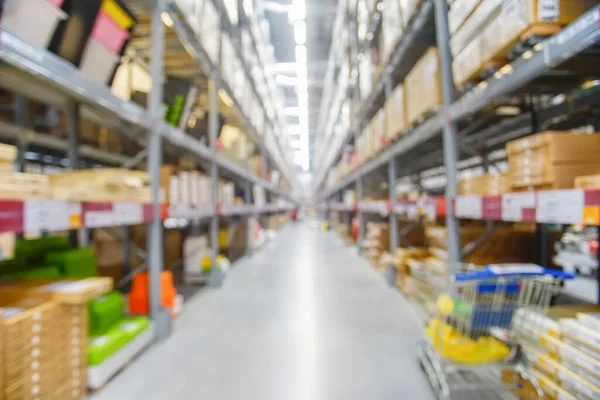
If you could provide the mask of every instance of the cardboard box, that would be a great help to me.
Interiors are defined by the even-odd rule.
[[[385,110],[381,108],[376,114],[373,119],[371,136],[373,153],[375,155],[387,145],[386,134],[386,117]]]
[[[439,55],[436,47],[431,47],[417,63],[408,75],[405,81],[406,99],[406,117],[409,124],[413,124],[422,118],[429,112],[433,111],[439,108],[442,104],[441,81],[441,70],[439,64]]]
[[[600,189],[600,175],[588,175],[586,176],[579,176],[575,178],[575,188],[582,189]]]
[[[548,189],[560,189],[573,188],[576,176],[592,175],[600,172],[600,163],[597,159],[597,155],[600,150],[600,134],[580,134],[558,131],[550,131],[509,142],[506,146],[512,187],[516,188],[537,187],[542,186]]]
[[[148,173],[144,171],[134,171],[116,168],[106,168],[102,169],[79,170],[52,175],[48,175],[52,198],[75,201],[116,201],[150,203],[152,199]]]
[[[402,84],[396,87],[386,101],[385,106],[385,117],[386,121],[385,132],[385,137],[390,141],[394,140],[404,132],[406,128],[406,107],[404,99],[404,85]]]
[[[63,362],[61,347],[56,345],[63,340],[65,320],[58,303],[40,298],[24,297],[11,292],[0,294],[0,312],[2,316],[0,320],[3,348],[1,364],[3,365],[4,371],[2,390],[6,399],[17,399],[31,400],[41,398],[52,398],[63,383],[63,375],[58,371],[63,371],[66,366]]]
[[[0,161],[7,163],[12,163],[15,159],[17,154],[17,150],[16,146],[9,145],[5,144],[0,144]]]
[[[481,73],[483,70],[483,53],[481,37],[475,37],[467,46],[454,57],[453,62],[453,74],[456,85],[459,88],[463,87],[468,81],[478,81],[481,77]]]
[[[383,38],[382,43],[382,56],[383,62],[387,62],[396,44],[400,38],[403,32],[404,24],[399,0],[383,0],[383,10],[385,10],[382,15],[382,34]]]
[[[459,195],[471,195],[486,196],[497,195],[510,192],[510,181],[507,174],[485,174],[480,176],[464,179],[459,182]]]
[[[549,5],[547,0],[504,0],[492,15],[491,20],[487,20],[486,27],[482,34],[483,47],[486,51],[483,55],[483,62],[494,60],[505,60],[508,52],[522,37],[530,28],[542,35],[551,35],[557,32],[563,26],[572,22],[595,4],[588,0],[553,0]]]
[[[479,5],[483,0],[456,0],[449,9],[448,16],[449,30],[451,35],[453,35],[471,15],[474,11]]]
[[[450,45],[453,56],[457,56],[463,49],[471,43],[473,39],[479,36],[484,28],[494,21],[501,11],[502,0],[482,0],[466,21],[463,24],[452,36],[450,40]]]

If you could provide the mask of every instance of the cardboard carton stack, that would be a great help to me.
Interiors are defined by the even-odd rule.
[[[52,198],[56,199],[76,201],[119,201],[147,203],[151,202],[151,192],[149,184],[149,177],[147,171],[134,171],[116,168],[105,168],[101,169],[80,170],[48,175],[51,194]]]
[[[406,120],[409,126],[418,122],[429,113],[438,109],[441,105],[441,73],[439,56],[437,48],[431,47],[416,64],[406,78],[404,87],[406,98]]]
[[[385,132],[385,136],[388,142],[390,142],[394,140],[404,132],[406,128],[406,105],[404,97],[404,85],[401,84],[392,91],[391,96],[388,97],[385,104],[385,117],[386,121]]]
[[[580,176],[575,178],[575,188],[582,189],[599,189],[600,187],[600,175],[589,175],[585,176]]]
[[[87,398],[87,338],[88,332],[87,301],[111,290],[113,280],[105,278],[91,278],[77,281],[33,282],[4,286],[0,290],[0,310],[2,317],[0,324],[0,344],[2,360],[1,365],[6,368],[0,381],[5,399],[62,399],[80,400]]]
[[[531,36],[549,36],[558,32],[562,26],[569,24],[593,6],[593,2],[586,0],[557,0],[550,3],[544,0],[458,0],[453,3],[448,15],[451,37],[451,48],[453,56],[453,69],[456,85],[460,87],[470,80],[478,80],[483,70],[490,66],[498,67],[508,63],[508,53],[517,43]]]
[[[564,189],[575,188],[575,177],[600,173],[600,162],[597,156],[600,150],[600,134],[580,134],[558,131],[550,131],[513,141],[506,144],[510,174],[511,186],[513,190],[543,190]]]
[[[525,354],[533,366],[535,380],[550,398],[573,399],[590,399],[600,397],[600,349],[598,345],[600,337],[598,333],[600,310],[597,306],[563,306],[561,307],[551,307],[547,315],[524,309],[519,310],[513,318]]]
[[[464,179],[459,182],[459,195],[478,195],[487,196],[498,195],[510,192],[510,186],[507,174],[492,174],[488,173],[480,176]]]
[[[366,227],[365,236],[362,243],[363,251],[364,256],[377,268],[379,268],[379,262],[381,255],[389,251],[389,225],[386,223],[367,222]]]

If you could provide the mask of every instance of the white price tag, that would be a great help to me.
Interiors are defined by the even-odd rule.
[[[545,191],[537,192],[536,207],[536,218],[537,222],[547,223],[576,224],[582,223],[583,219],[584,205],[584,190],[578,189],[572,190],[565,190]]]
[[[118,225],[132,225],[139,224],[143,223],[143,205],[139,203],[113,203],[113,212]]]
[[[407,212],[407,208],[406,204],[400,203],[394,205],[394,211],[396,215],[402,216],[406,214]]]
[[[523,209],[528,208],[535,208],[536,205],[535,200],[535,193],[531,192],[526,192],[522,193],[514,193],[502,195],[502,221],[523,221]]]
[[[24,201],[24,232],[31,233],[38,233],[45,230],[50,231],[65,230],[70,228],[70,210],[69,203],[57,200],[49,200],[32,199]]]
[[[540,0],[538,3],[538,12],[539,20],[543,22],[557,22],[559,18],[560,12],[560,7],[559,0]]]
[[[435,220],[437,217],[437,208],[436,204],[430,203],[426,203],[423,207],[423,213],[427,220]]]
[[[116,214],[113,213],[113,211],[107,211],[89,211],[84,214],[84,226],[88,228],[93,228],[114,226],[120,225],[119,224],[116,219]]]
[[[482,210],[483,206],[483,198],[479,196],[460,196],[455,198],[455,215],[458,217],[464,218],[481,219],[483,214]]]
[[[419,217],[419,206],[416,204],[409,204],[407,207],[407,217],[410,219],[418,219]]]

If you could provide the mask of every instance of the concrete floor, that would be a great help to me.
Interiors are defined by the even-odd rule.
[[[397,291],[387,287],[380,275],[332,233],[325,233],[307,224],[288,226],[272,241],[250,258],[240,260],[229,274],[222,289],[203,289],[186,304],[172,335],[168,340],[155,345],[94,396],[93,400],[141,399],[148,400],[176,399],[181,400],[379,400],[408,398],[422,400],[434,399],[428,384],[418,364],[415,344],[422,336],[422,331],[411,308]]]

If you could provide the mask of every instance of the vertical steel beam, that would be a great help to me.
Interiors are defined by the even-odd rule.
[[[148,165],[153,203],[153,213],[149,228],[147,243],[148,252],[150,307],[152,318],[156,326],[158,340],[164,340],[170,335],[171,327],[171,320],[169,310],[162,307],[161,296],[161,275],[163,271],[164,257],[164,242],[162,222],[160,218],[160,201],[159,197],[160,185],[160,169],[162,161],[162,146],[160,124],[163,118],[163,91],[164,69],[163,65],[165,48],[165,27],[161,18],[165,9],[165,0],[154,0],[154,5],[151,24],[151,58],[150,67],[152,78],[152,86],[149,98],[149,111],[154,127],[149,131],[148,146]]]
[[[218,195],[218,164],[212,160],[210,168],[212,191],[211,196],[214,213],[211,219],[210,230],[211,243],[212,249],[211,253],[212,259],[212,266],[209,278],[209,285],[218,287],[221,286],[223,279],[222,271],[217,265],[217,261],[219,253],[219,245],[218,241],[219,225],[218,204],[219,200]],[[216,152],[215,145],[218,134],[219,121],[218,108],[218,90],[216,82],[210,79],[209,84],[209,141],[211,149]]]
[[[69,163],[69,168],[72,172],[81,168],[79,153],[80,125],[80,113],[79,104],[71,99],[66,105],[68,146],[67,151],[67,155]],[[69,240],[72,246],[85,245],[79,239],[79,233],[75,230],[69,230]],[[88,228],[82,227],[82,237],[89,237],[90,234]]]
[[[130,242],[131,238],[131,229],[129,225],[125,225],[120,229],[122,230],[121,234],[122,238],[121,237],[122,243],[122,276],[127,276],[130,274],[131,270],[130,254],[131,248]]]
[[[358,248],[360,251],[365,232],[364,215],[359,206],[357,214],[359,222],[359,233],[357,243]],[[362,177],[358,176],[356,183],[356,192],[357,204],[359,204],[362,199],[363,195],[363,184]]]
[[[447,209],[446,224],[448,235],[448,258],[451,272],[456,272],[460,258],[460,251],[458,221],[453,212],[453,199],[457,194],[457,151],[458,147],[457,138],[458,134],[456,124],[448,119],[444,124],[443,133],[443,142],[444,164],[447,176],[446,189],[446,205]],[[443,106],[445,110],[455,101],[455,89],[452,71],[452,57],[449,44],[448,9],[447,0],[434,0],[437,43],[440,56],[442,79]]]
[[[251,245],[253,240],[253,234],[251,221],[255,218],[255,214],[251,213],[248,217],[246,221],[246,253],[250,253],[252,249]],[[245,204],[249,205],[253,205],[252,196],[252,183],[247,181],[244,185],[244,196]]]
[[[76,170],[80,168],[79,143],[80,113],[79,104],[74,101],[68,101],[66,106],[68,134],[68,151],[67,149],[70,170]]]
[[[388,166],[388,177],[390,209],[389,215],[390,235],[390,251],[393,255],[397,248],[399,243],[398,232],[398,219],[394,211],[394,207],[393,206],[396,201],[397,194],[396,189],[396,158],[391,156]]]
[[[29,122],[27,120],[27,112],[28,100],[24,97],[17,94],[14,107],[14,118],[17,125],[28,130],[29,126]],[[17,147],[16,168],[17,172],[25,172],[26,162],[25,154],[28,147],[28,135],[19,135],[17,139]]]

